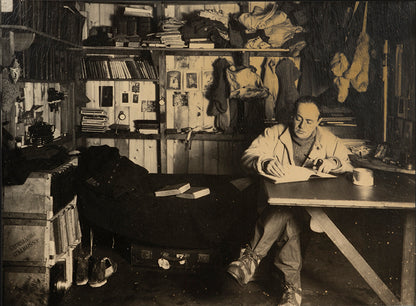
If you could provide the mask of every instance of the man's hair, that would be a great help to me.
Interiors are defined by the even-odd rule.
[[[294,114],[295,116],[299,105],[300,104],[307,103],[311,103],[315,105],[317,108],[319,112],[319,117],[317,118],[321,117],[321,107],[319,101],[316,97],[310,96],[302,96],[295,101]]]

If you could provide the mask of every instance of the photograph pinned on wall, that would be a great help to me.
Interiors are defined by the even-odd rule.
[[[133,97],[132,102],[136,104],[138,103],[139,99],[139,95],[137,94],[133,94]]]
[[[167,89],[181,90],[181,72],[179,71],[168,71],[167,74]]]
[[[139,93],[140,91],[140,83],[133,83],[131,90],[131,91],[135,93]]]
[[[188,92],[183,93],[179,92],[175,92],[173,95],[173,106],[188,106],[189,94]]]
[[[100,106],[103,107],[112,107],[113,105],[113,86],[99,86],[99,94]]]
[[[156,101],[152,100],[142,100],[141,103],[141,111],[144,112],[156,112]]]
[[[199,80],[198,74],[197,72],[186,72],[185,77],[185,90],[197,90],[199,89],[198,78]]]
[[[214,79],[213,75],[213,71],[209,70],[211,71],[203,71],[202,74],[202,89],[204,92],[205,93],[210,89],[213,83]]]
[[[122,93],[122,103],[128,103],[129,101],[129,97],[128,93]]]
[[[190,60],[189,56],[175,56],[174,59],[175,69],[189,69],[190,67]]]

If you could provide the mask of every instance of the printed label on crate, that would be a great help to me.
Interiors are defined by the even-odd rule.
[[[4,237],[3,260],[8,261],[46,261],[45,250],[45,228],[40,226],[11,225],[4,225]]]

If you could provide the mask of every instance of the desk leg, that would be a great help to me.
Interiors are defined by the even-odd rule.
[[[415,211],[408,211],[405,216],[403,242],[402,272],[401,281],[401,301],[402,305],[414,305],[415,301],[415,226]]]
[[[399,305],[400,303],[396,297],[378,276],[354,247],[335,225],[321,208],[317,208],[307,207],[306,210],[320,225],[322,229],[350,262],[357,271],[385,304],[388,305]]]

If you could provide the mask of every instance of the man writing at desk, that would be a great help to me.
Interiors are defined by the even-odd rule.
[[[243,166],[249,173],[266,174],[278,177],[284,177],[290,166],[315,167],[319,171],[326,173],[341,173],[353,170],[348,157],[348,150],[335,135],[318,125],[321,121],[319,105],[314,97],[302,97],[296,101],[293,118],[292,116],[290,125],[279,124],[267,129],[252,142],[250,146],[243,154],[241,160]],[[300,240],[299,236],[301,227],[300,223],[302,214],[298,213],[300,208],[267,206],[262,212],[257,221],[252,239],[241,257],[229,265],[227,271],[242,285],[247,284],[252,278],[262,258],[266,256],[271,247],[277,242],[278,250],[274,258],[274,266],[281,271],[284,277],[283,286],[283,295],[278,305],[300,305],[302,296],[300,271],[302,264]]]

